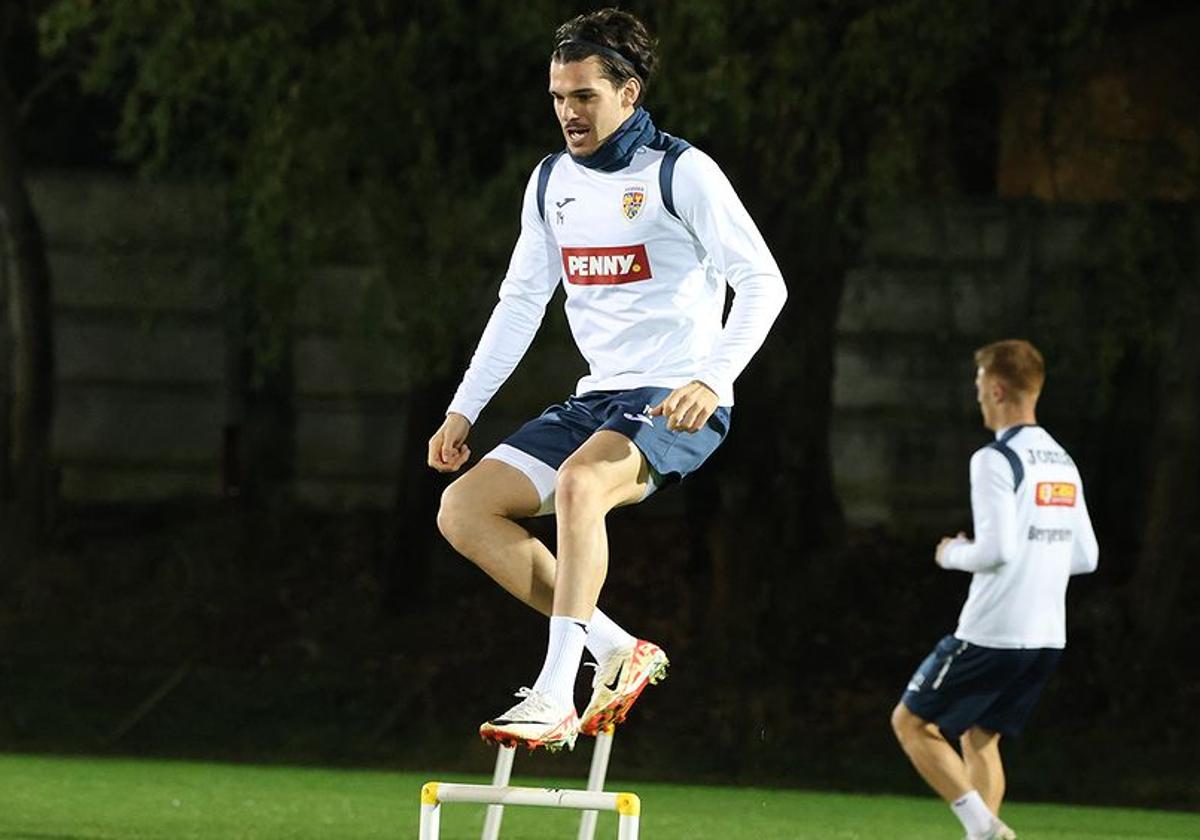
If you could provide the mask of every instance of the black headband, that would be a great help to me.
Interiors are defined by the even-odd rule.
[[[574,46],[583,47],[627,65],[640,80],[641,75],[634,62],[616,50],[593,42],[575,38],[569,38],[559,42],[555,49],[556,53],[567,47]]]

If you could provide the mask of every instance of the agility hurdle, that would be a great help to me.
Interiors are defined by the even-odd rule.
[[[637,840],[640,820],[640,798],[632,792],[603,792],[613,736],[613,726],[608,726],[597,735],[586,790],[543,789],[509,786],[515,751],[512,747],[499,747],[491,785],[482,785],[429,782],[422,787],[419,840],[439,840],[441,804],[457,802],[488,805],[480,840],[498,840],[504,807],[510,805],[576,809],[582,811],[578,840],[593,840],[599,810],[614,811],[618,813],[618,840]]]

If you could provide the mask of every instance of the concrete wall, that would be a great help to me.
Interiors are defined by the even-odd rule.
[[[1097,269],[1105,228],[1102,210],[1018,202],[989,201],[969,203],[912,203],[879,211],[872,220],[860,264],[848,274],[838,327],[832,441],[836,485],[852,523],[969,529],[969,454],[992,438],[982,426],[975,400],[973,350],[996,339],[1018,337],[1030,339],[1046,352],[1050,381],[1042,403],[1053,408],[1080,397],[1081,377],[1068,372],[1080,353],[1091,353],[1086,300],[1089,273]]]
[[[53,440],[65,498],[79,500],[146,500],[220,494],[224,429],[239,424],[239,397],[230,381],[231,360],[223,297],[223,219],[218,191],[201,186],[152,184],[105,176],[43,175],[32,180],[32,193],[47,234],[54,277],[59,404]],[[832,446],[837,484],[851,522],[922,525],[967,511],[967,458],[986,438],[973,400],[971,351],[997,337],[1032,334],[1038,289],[1045,276],[1091,260],[1090,214],[1018,203],[982,202],[950,205],[914,203],[880,212],[872,220],[861,263],[848,274],[838,330]],[[415,371],[394,345],[362,336],[360,313],[371,287],[368,266],[322,266],[301,294],[295,360],[297,387],[297,494],[320,505],[389,505],[404,455],[407,397]],[[529,392],[569,388],[582,367],[560,316],[553,314],[526,363],[490,409],[492,437],[523,418]],[[480,454],[494,442],[482,427],[474,448]],[[7,323],[0,327],[0,349],[8,346]],[[0,373],[8,377],[7,354]]]
[[[230,374],[234,364],[227,317],[222,203],[217,190],[195,185],[150,184],[125,178],[51,174],[33,178],[30,191],[45,229],[54,284],[58,401],[53,439],[55,460],[61,469],[61,496],[74,500],[154,500],[179,497],[215,497],[221,492],[225,430],[241,424],[241,400]],[[391,503],[404,428],[410,368],[386,342],[364,342],[355,319],[369,284],[366,266],[320,266],[301,293],[295,347],[297,429],[296,492],[301,499],[328,506]]]
[[[222,429],[227,417],[224,372],[226,350],[220,292],[222,220],[218,195],[195,186],[152,184],[105,177],[45,176],[30,185],[46,238],[53,280],[56,364],[58,381],[56,420],[53,437],[54,457],[61,470],[61,495],[70,499],[140,499],[217,493]]]

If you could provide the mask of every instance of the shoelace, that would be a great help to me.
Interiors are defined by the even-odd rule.
[[[513,707],[505,714],[510,714],[523,706],[522,712],[535,715],[539,715],[550,709],[550,703],[543,693],[526,686],[522,686],[512,696],[522,698],[522,702]]]

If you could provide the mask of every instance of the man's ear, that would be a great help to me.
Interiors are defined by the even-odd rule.
[[[641,83],[636,77],[632,77],[626,81],[622,87],[622,103],[624,107],[632,107],[637,100],[641,93],[642,87]]]

